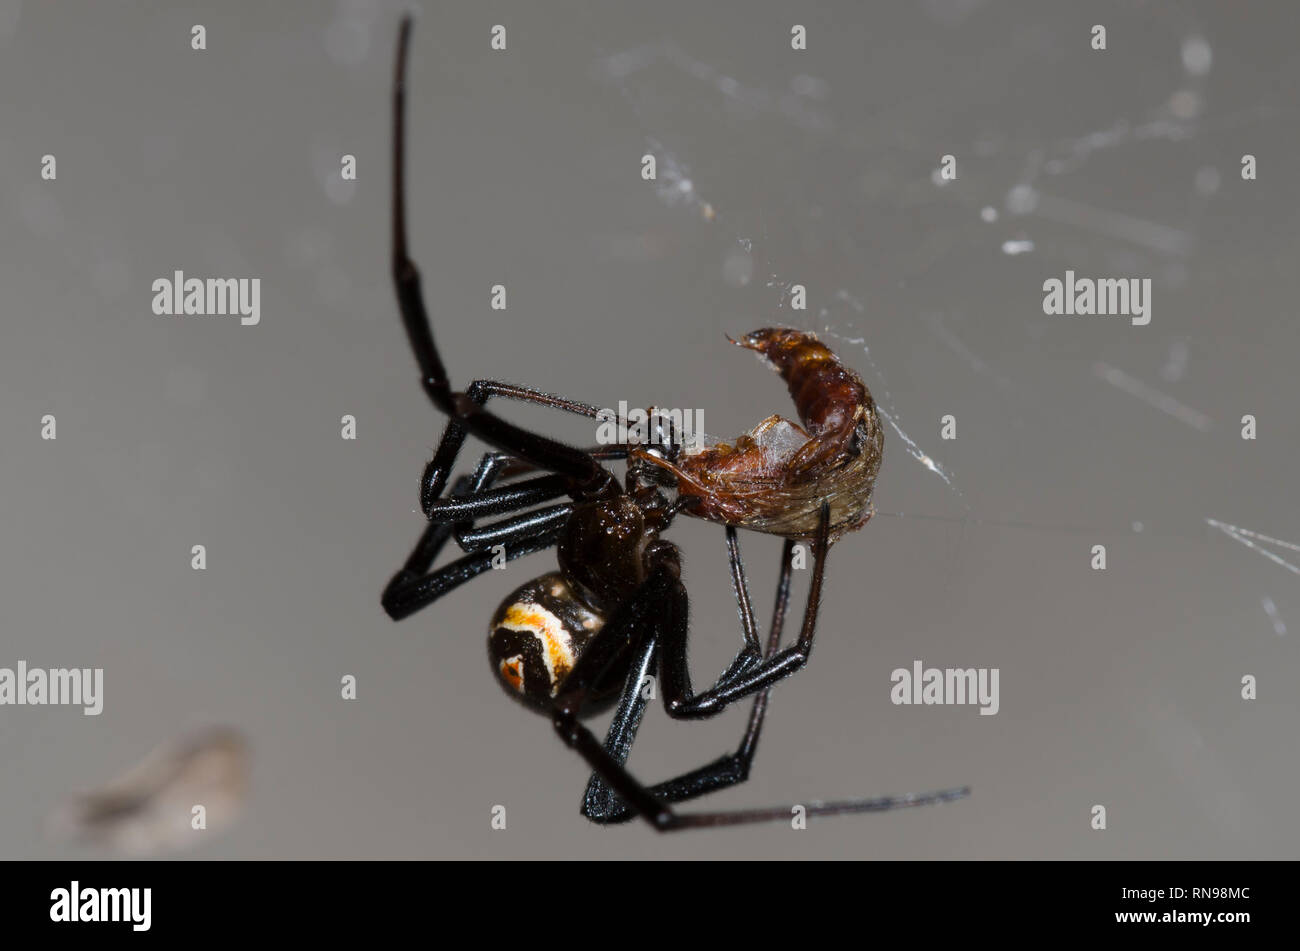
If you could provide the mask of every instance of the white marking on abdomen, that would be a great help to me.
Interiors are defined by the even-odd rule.
[[[553,694],[557,686],[574,666],[575,658],[571,635],[559,618],[540,604],[516,602],[508,608],[499,626],[509,630],[531,634],[538,639]]]

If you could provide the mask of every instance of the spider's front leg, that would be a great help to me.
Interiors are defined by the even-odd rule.
[[[426,467],[421,480],[421,509],[427,517],[431,518],[468,434],[465,422],[453,415],[449,420],[434,456]],[[558,409],[595,420],[599,412],[595,406],[570,400],[529,387],[489,380],[474,380],[464,395],[475,406],[482,406],[494,395]],[[494,477],[503,477],[535,470],[537,465],[508,453],[497,453],[503,458],[502,467],[495,470]]]
[[[419,272],[408,252],[405,191],[405,75],[412,21],[409,15],[401,20],[393,88],[392,244],[391,263],[401,317],[421,375],[422,386],[434,405],[450,417],[450,423],[421,499],[428,504],[438,497],[466,435],[472,433],[495,448],[540,468],[565,475],[593,488],[612,478],[589,453],[514,425],[482,408],[488,396],[499,395],[536,402],[595,417],[597,408],[511,384],[480,381],[464,393],[455,392],[437,347],[422,294]]]

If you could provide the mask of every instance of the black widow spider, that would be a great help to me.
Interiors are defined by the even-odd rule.
[[[430,522],[402,568],[382,593],[383,608],[395,621],[408,616],[491,567],[498,545],[509,560],[556,546],[560,570],[529,582],[506,599],[492,621],[489,649],[495,672],[514,696],[550,716],[561,739],[583,757],[593,771],[584,798],[582,814],[598,823],[620,822],[641,815],[660,831],[790,818],[792,806],[682,814],[670,805],[745,781],[765,716],[769,687],[804,665],[812,645],[830,535],[830,505],[822,503],[813,549],[815,565],[802,626],[796,644],[778,651],[790,593],[793,541],[785,540],[773,619],[766,647],[760,641],[733,526],[726,526],[726,540],[744,640],[740,653],[713,686],[698,694],[692,688],[686,660],[688,604],[677,547],[660,536],[676,514],[696,500],[668,501],[653,477],[631,462],[624,486],[600,463],[629,457],[628,445],[581,450],[513,425],[483,407],[489,398],[498,396],[542,405],[596,419],[596,407],[513,384],[476,379],[465,392],[453,392],[426,314],[417,269],[407,254],[404,175],[404,90],[411,21],[405,17],[399,34],[394,86],[392,263],[401,316],[429,398],[449,419],[439,445],[421,480],[421,506]],[[647,703],[642,684],[659,668],[665,705],[671,718],[711,717],[736,700],[755,694],[747,727],[737,751],[651,788],[634,778],[624,766]],[[806,815],[872,812],[953,800],[968,794],[964,788],[917,795],[806,804]],[[472,475],[460,476],[443,496],[454,463],[469,433],[492,446]],[[604,745],[578,718],[616,696],[619,702]],[[466,555],[434,571],[431,565],[452,536]],[[568,500],[477,527],[475,520],[526,509],[567,496]],[[498,479],[538,470],[547,473],[493,488]]]

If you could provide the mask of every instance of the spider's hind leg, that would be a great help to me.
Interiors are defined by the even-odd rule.
[[[744,782],[748,779],[768,705],[769,689],[763,689],[755,698],[745,732],[737,749],[703,766],[651,787],[652,793],[667,803],[681,802]],[[605,741],[605,749],[621,764],[625,764],[649,699],[644,690],[647,677],[653,675],[655,643],[649,642],[634,661],[625,690]],[[598,772],[592,774],[583,801],[582,814],[596,823],[614,823],[635,819],[636,813],[625,805]],[[770,657],[779,645],[789,601],[792,569],[791,551],[794,543],[786,540],[782,554],[782,565],[765,657]],[[738,581],[736,592],[738,607],[747,642],[758,641],[749,594],[742,569],[732,576]],[[734,551],[734,529],[728,532],[729,548]]]
[[[950,789],[923,794],[837,801],[807,801],[803,804],[739,810],[679,813],[654,788],[643,786],[579,719],[603,674],[625,660],[644,656],[627,652],[649,650],[683,639],[687,630],[688,598],[678,576],[680,569],[669,553],[654,566],[648,578],[589,644],[561,686],[552,706],[552,724],[565,744],[580,754],[590,767],[629,810],[647,820],[658,831],[788,820],[797,809],[806,817],[881,811],[953,801],[969,795],[969,788]],[[633,690],[639,690],[639,682],[628,680]]]
[[[666,710],[675,720],[709,717],[721,712],[730,703],[756,693],[791,675],[806,664],[813,645],[829,546],[830,505],[822,502],[818,530],[813,549],[814,565],[802,626],[794,644],[769,656],[760,656],[754,637],[747,634],[746,643],[731,665],[710,688],[699,693],[693,691],[687,663],[685,630],[672,632],[664,643],[663,675]],[[728,536],[733,578],[739,577],[739,552],[732,532]]]

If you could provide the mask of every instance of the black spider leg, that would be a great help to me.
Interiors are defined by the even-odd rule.
[[[468,435],[465,425],[454,417],[449,419],[434,455],[426,467],[421,480],[421,509],[429,518],[443,490]],[[488,380],[474,380],[465,395],[473,403],[480,406],[495,395],[549,407],[594,419],[599,411],[590,405],[566,399],[528,387]],[[505,453],[511,464],[501,475],[510,475],[539,468],[529,462]]]
[[[400,620],[432,603],[445,594],[491,568],[498,555],[495,550],[484,550],[468,554],[432,572],[428,569],[451,535],[453,527],[450,523],[429,523],[411,556],[385,589],[381,599],[384,609],[393,620]],[[510,561],[552,547],[558,542],[559,528],[544,528],[536,534],[521,534],[504,545],[504,559]]]
[[[693,693],[686,656],[687,644],[684,630],[679,637],[675,631],[663,647],[662,660],[665,708],[671,717],[682,719],[709,717],[721,712],[729,703],[761,690],[790,675],[805,665],[812,648],[824,578],[826,557],[829,546],[830,505],[822,502],[818,530],[814,545],[814,568],[800,633],[794,645],[764,658],[755,637],[747,632],[744,645],[730,666],[709,689],[698,694]],[[729,541],[734,545],[734,535],[729,535]]]
[[[508,507],[489,487],[501,475],[510,473],[519,462],[506,453],[490,452],[484,454],[473,476],[461,476],[453,486],[452,501],[462,505],[458,521],[430,521],[402,568],[393,577],[383,592],[381,603],[392,619],[399,620],[417,611],[490,568],[496,555],[490,548],[502,545],[507,562],[543,550],[555,544],[572,505],[566,504],[540,510],[475,529],[465,506],[477,499],[489,498],[491,514],[534,504],[538,499],[527,491],[516,496]],[[435,571],[429,570],[453,533],[467,555]],[[626,455],[626,447],[610,446],[591,449],[594,458],[620,458]]]
[[[746,730],[737,750],[701,767],[652,787],[651,792],[664,802],[677,803],[743,782],[748,779],[767,708],[770,688],[760,690],[754,700]],[[649,638],[632,665],[628,683],[605,740],[605,749],[621,764],[625,764],[649,699],[643,688],[645,677],[653,672],[656,643]],[[636,813],[623,804],[601,776],[594,772],[585,793],[582,811],[587,818],[603,823],[621,822],[635,817]],[[779,646],[790,596],[793,542],[786,540],[783,547],[780,575],[765,656],[771,656]],[[748,641],[757,639],[756,625],[733,527],[727,526],[727,543],[740,619]]]
[[[453,533],[470,528],[467,522],[431,521],[425,528],[411,555],[385,588],[381,600],[384,609],[393,620],[399,620],[421,609],[455,588],[491,568],[497,554],[494,550],[475,551],[434,571],[429,570]],[[517,531],[497,543],[505,546],[504,555],[508,561],[551,547],[557,542],[562,523],[535,525],[532,531]],[[475,493],[482,493],[511,463],[511,457],[498,453],[484,454],[474,475],[460,477],[453,486],[453,495],[473,498]],[[520,504],[533,504],[527,500]]]
[[[482,460],[472,488],[469,494],[452,493],[449,497],[433,500],[426,508],[426,515],[430,521],[465,524],[481,517],[513,511],[556,498],[570,492],[574,485],[572,480],[560,474],[547,474],[494,489],[485,489],[486,482],[501,475],[527,470],[506,454],[488,453]],[[598,447],[588,450],[593,459],[617,459],[627,456],[626,447]]]
[[[647,580],[596,636],[563,683],[553,705],[552,722],[565,744],[576,750],[627,806],[662,831],[790,819],[795,813],[795,806],[680,814],[631,775],[579,719],[588,695],[607,669],[627,656],[627,651],[643,649],[647,640],[672,642],[686,637],[688,600],[673,553],[659,558],[657,552],[651,554],[653,567]],[[800,804],[804,816],[875,812],[947,802],[967,796],[968,787],[923,794]],[[639,690],[640,684],[629,677],[627,688]],[[666,547],[659,552],[673,549],[668,543],[655,543]]]
[[[572,503],[564,503],[535,510],[485,526],[460,530],[455,533],[456,542],[464,552],[473,553],[500,545],[509,547],[519,540],[554,531],[559,531],[572,512],[574,507]]]
[[[478,491],[470,495],[456,495],[438,500],[432,505],[428,516],[430,521],[463,524],[487,516],[493,516],[552,500],[567,493],[573,482],[567,477],[557,474],[548,474],[496,488]]]
[[[574,506],[566,503],[532,511],[485,526],[474,527],[470,521],[457,521],[454,537],[460,548],[468,554],[496,544],[509,544],[518,538],[537,534],[545,529],[562,525]],[[447,514],[471,498],[484,495],[483,488],[497,478],[532,470],[532,466],[504,453],[490,452],[482,458],[468,496],[453,492],[449,498],[437,502],[428,508],[429,518],[438,521],[450,520]],[[551,495],[536,493],[539,480],[530,480],[532,486],[516,498],[523,501],[495,510],[492,514],[509,511],[564,494],[560,492]],[[587,451],[597,460],[610,460],[626,458],[628,451],[626,445],[594,446]],[[521,487],[526,483],[516,483],[506,489]]]
[[[434,339],[422,295],[418,269],[408,255],[405,220],[405,187],[404,164],[405,140],[405,73],[412,22],[410,16],[403,17],[400,28],[393,89],[393,121],[392,266],[401,315],[415,357],[420,369],[423,388],[433,403],[451,418],[444,443],[450,435],[449,457],[439,460],[449,468],[467,431],[487,443],[543,469],[565,475],[593,489],[612,481],[612,476],[587,452],[524,430],[488,412],[472,394],[454,392]],[[507,384],[495,384],[502,394],[572,409],[595,418],[596,408]],[[425,500],[438,497],[435,492]],[[507,395],[505,386],[514,390]]]

